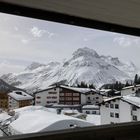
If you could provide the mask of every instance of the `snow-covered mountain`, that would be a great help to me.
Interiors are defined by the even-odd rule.
[[[63,81],[65,81],[67,84],[74,85],[83,81],[87,83],[92,83],[98,87],[102,85],[102,84],[111,83],[117,81],[124,81],[129,79],[133,79],[134,75],[138,72],[138,70],[134,64],[132,62],[128,64],[121,62],[118,58],[114,58],[110,56],[101,56],[94,50],[86,47],[84,48],[80,48],[76,51],[75,51],[70,59],[66,61],[61,63],[57,62],[53,62],[46,64],[47,65],[37,63],[33,63],[29,66],[22,72],[18,73],[12,73],[4,75],[1,78],[7,82],[9,83],[17,86],[31,91],[35,91],[39,89],[43,89],[52,84],[56,82]]]
[[[10,85],[1,79],[0,80],[0,93],[6,93],[10,92],[14,90],[18,90],[19,89],[15,87]]]

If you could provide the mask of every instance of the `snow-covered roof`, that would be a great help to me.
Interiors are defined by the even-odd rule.
[[[17,90],[16,91],[10,92],[8,95],[16,100],[20,101],[21,100],[31,100],[34,98],[32,96],[23,91]]]
[[[33,94],[35,94],[45,91],[55,88],[59,88],[59,87],[71,90],[81,93],[86,94],[84,93],[93,92],[99,93],[98,92],[96,89],[86,88],[85,88],[71,87],[63,85],[58,85],[60,86],[50,86],[43,90],[38,91]]]
[[[117,99],[119,99],[123,96],[114,96],[116,97],[111,97],[103,99],[103,102],[106,102]]]
[[[50,86],[45,89],[41,90],[40,90],[36,92],[32,93],[35,94],[42,92],[47,91],[51,89],[56,88],[56,86]]]
[[[90,108],[89,109],[95,108],[93,109],[99,109],[99,106],[95,105],[85,105],[81,108],[86,109]]]
[[[61,85],[60,87],[64,88],[78,92],[83,93],[87,93],[91,91],[96,92],[97,92],[95,89],[85,88],[72,87],[66,86]]]
[[[92,126],[93,124],[87,122],[79,119],[64,115],[58,115],[54,113],[48,111],[43,108],[37,108],[34,106],[27,106],[29,107],[21,108],[22,111],[21,112],[20,109],[16,110],[19,114],[18,118],[9,125],[9,130],[10,130],[12,134],[20,134],[31,133],[43,131],[51,131],[55,130],[68,129],[73,128],[70,126],[77,125],[77,127],[81,127]],[[29,124],[27,125],[22,125],[24,124]]]
[[[112,90],[113,89],[101,89],[100,92],[108,92]]]
[[[133,86],[130,86],[122,88],[122,90],[134,88],[134,84]]]
[[[122,88],[122,90],[129,89],[136,87],[140,87],[140,84],[136,85],[134,87],[134,85]]]
[[[125,95],[127,96],[123,96],[121,100],[125,101],[138,107],[140,107],[140,97],[138,97],[134,95]]]

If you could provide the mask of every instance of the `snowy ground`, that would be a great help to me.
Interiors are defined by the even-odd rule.
[[[49,114],[49,111],[52,115],[52,119],[53,117],[53,116],[57,115],[57,110],[53,108],[47,108],[40,106],[29,106],[31,107],[27,107],[16,109],[15,110],[16,114],[18,113],[19,115],[24,113],[25,115],[30,113],[32,117],[32,112],[36,111],[43,110],[46,112],[46,110]],[[88,114],[86,118],[87,119],[82,121],[87,121],[87,122],[92,124],[95,125],[100,125],[101,123],[101,119],[100,115],[92,115],[94,114],[90,115]],[[12,116],[10,116],[5,112],[4,112],[0,114],[0,122],[10,118]],[[60,116],[66,113],[71,113],[82,114],[77,111],[78,110],[73,110],[67,109],[62,111]],[[0,130],[0,136],[2,136],[2,132]],[[50,117],[49,119],[51,119]]]
[[[91,114],[93,115],[87,115],[86,120],[86,121],[94,124],[95,125],[101,125],[101,116],[99,115],[95,115]]]

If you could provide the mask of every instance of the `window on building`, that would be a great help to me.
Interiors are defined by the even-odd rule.
[[[57,94],[57,92],[48,92],[48,94]]]
[[[57,97],[55,96],[53,96],[52,99],[57,99]]]
[[[75,101],[79,101],[79,97],[73,97],[74,102]]]
[[[115,104],[115,109],[119,109],[119,105],[117,104]]]
[[[110,117],[114,117],[114,113],[112,112],[110,112]]]
[[[35,98],[39,99],[42,97],[38,96]]]
[[[88,100],[90,100],[90,97],[88,97]]]
[[[90,111],[86,111],[86,114],[90,114]]]
[[[136,111],[137,109],[137,107],[133,105],[132,108],[133,111]]]
[[[134,122],[135,121],[137,121],[137,116],[135,114],[133,117]]]
[[[96,99],[99,99],[99,97],[96,97]]]
[[[114,108],[114,104],[110,104],[110,108]]]
[[[79,93],[74,93],[73,96],[79,96]]]
[[[65,100],[71,101],[72,99],[72,97],[66,97]]]
[[[115,113],[115,118],[119,118],[119,113]]]
[[[48,96],[45,98],[49,99],[52,97]]]
[[[72,96],[72,93],[65,93],[65,96]]]
[[[106,102],[105,107],[107,107],[108,109],[109,105],[108,102],[107,104]]]
[[[92,114],[96,114],[96,111],[92,111]]]

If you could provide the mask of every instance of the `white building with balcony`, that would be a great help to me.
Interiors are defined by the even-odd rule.
[[[134,95],[135,94],[131,95],[133,94],[125,96],[120,96],[111,98],[104,100],[100,107],[101,120],[101,124],[107,124],[116,123],[127,122],[136,121],[140,121],[140,96],[139,98],[136,94]]]

